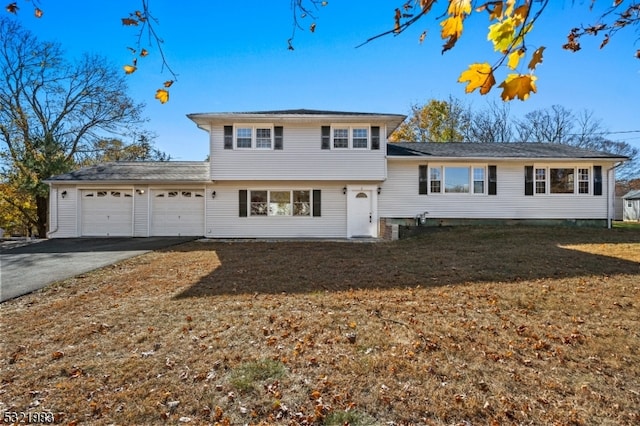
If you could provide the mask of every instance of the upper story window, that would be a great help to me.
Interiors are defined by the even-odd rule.
[[[331,126],[321,126],[321,150],[333,150],[363,149],[380,150],[381,142],[381,130],[380,126],[359,125],[340,124]]]
[[[257,125],[247,125],[243,124],[235,126],[235,148],[240,149],[271,149],[273,145],[273,129],[271,126]]]
[[[253,149],[262,150],[283,150],[283,126],[273,126],[270,124],[247,124],[243,123],[234,125],[225,125],[223,128],[223,146],[225,150],[234,150],[232,149],[247,150]]]
[[[333,148],[349,148],[349,128],[333,128]]]
[[[369,149],[370,131],[369,126],[362,125],[341,125],[332,127],[332,147],[335,149]]]

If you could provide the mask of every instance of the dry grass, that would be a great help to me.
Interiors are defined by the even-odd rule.
[[[54,411],[60,424],[188,424],[447,425],[451,424],[628,425],[640,423],[640,233],[634,229],[492,228],[462,228],[436,229],[419,238],[391,243],[365,244],[317,242],[245,243],[195,242],[131,259],[58,284],[1,306],[3,347],[0,356],[0,411]]]

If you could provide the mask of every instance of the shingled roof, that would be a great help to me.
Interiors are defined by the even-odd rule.
[[[640,190],[631,190],[631,191],[624,195],[622,198],[628,200],[633,200],[640,199]]]
[[[387,148],[387,154],[391,157],[420,157],[458,159],[568,159],[611,159],[628,160],[625,156],[598,151],[584,149],[569,145],[549,143],[435,143],[404,142],[400,143],[388,143]]]
[[[201,161],[188,161],[174,162],[109,162],[87,167],[68,173],[51,177],[44,182],[74,182],[78,181],[89,182],[95,181],[120,183],[129,182],[161,182],[170,183],[193,182],[204,182],[209,181],[209,163]]]
[[[321,110],[307,109],[288,109],[284,110],[249,111],[237,112],[202,113],[188,114],[193,116],[204,115],[253,115],[286,116],[289,115],[317,116],[378,116],[383,115],[390,116],[405,117],[405,115],[399,114],[363,112],[343,111]]]

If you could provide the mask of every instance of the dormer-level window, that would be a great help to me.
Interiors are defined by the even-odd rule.
[[[242,123],[243,124],[229,125],[223,126],[223,147],[226,151],[235,149],[244,150],[256,149],[261,150],[283,150],[284,138],[283,126],[273,126],[269,124],[260,124],[254,125]]]
[[[332,147],[335,149],[367,149],[369,146],[369,136],[370,132],[368,126],[360,125],[334,125],[332,128]]]
[[[273,126],[257,125],[249,125],[241,124],[235,126],[235,149],[272,149],[273,145]]]

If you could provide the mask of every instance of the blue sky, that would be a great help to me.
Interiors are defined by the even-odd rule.
[[[162,70],[156,47],[146,46],[151,54],[138,62],[139,70],[127,78],[132,97],[146,104],[147,128],[156,134],[155,145],[176,160],[202,160],[208,153],[208,136],[186,117],[187,113],[273,110],[299,108],[407,114],[412,104],[453,96],[475,109],[486,108],[487,102],[500,100],[500,90],[496,87],[486,96],[464,94],[464,85],[456,82],[459,75],[470,63],[496,60],[491,45],[486,39],[487,20],[479,15],[467,22],[463,36],[454,49],[442,55],[436,15],[425,18],[413,28],[398,36],[380,38],[360,48],[355,47],[370,37],[392,27],[394,9],[405,1],[380,0],[362,1],[330,0],[328,6],[317,10],[316,33],[308,32],[309,18],[302,22],[306,29],[297,31],[293,52],[286,48],[292,29],[292,13],[289,0],[271,1],[206,1],[172,2],[149,0],[170,66],[179,76],[171,90],[171,100],[163,105],[154,99],[155,90],[172,75]],[[558,104],[577,112],[586,109],[602,120],[603,127],[612,132],[639,132],[610,134],[608,138],[625,141],[640,149],[640,60],[633,56],[640,47],[639,34],[633,28],[619,32],[604,50],[598,49],[600,39],[584,39],[581,52],[573,53],[560,49],[570,28],[597,21],[598,11],[589,12],[590,0],[554,0],[537,24],[528,40],[531,51],[538,46],[546,46],[544,61],[536,71],[538,92],[525,102],[517,100],[510,102],[512,117],[520,117],[530,111]],[[31,4],[22,2],[17,19],[42,40],[59,42],[71,59],[89,51],[106,56],[117,68],[131,62],[132,57],[126,46],[135,46],[137,29],[121,26],[121,19],[139,7],[139,0],[59,2],[40,0],[44,15],[39,21],[32,17]],[[418,44],[418,36],[426,28],[428,32],[424,44]],[[612,2],[600,0],[595,4],[608,5]]]

